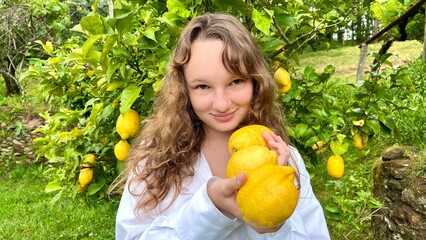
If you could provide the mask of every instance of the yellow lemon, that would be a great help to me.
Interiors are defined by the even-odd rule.
[[[247,181],[239,190],[237,194],[237,201],[241,212],[245,221],[249,222],[259,227],[263,227],[267,228],[276,226],[282,223],[291,216],[295,209],[298,202],[298,192],[294,182],[295,172],[293,168],[288,166],[280,166],[269,163],[265,163],[249,172],[247,175]]]
[[[93,177],[93,169],[90,167],[85,167],[81,169],[79,175],[78,180],[81,186],[84,187],[86,186],[92,181]]]
[[[89,185],[84,185],[84,186],[80,184],[79,183],[77,190],[77,191],[81,193],[86,191],[88,186]]]
[[[342,157],[338,155],[333,155],[329,157],[327,161],[327,171],[329,175],[330,176],[335,179],[338,179],[342,177],[344,173],[344,162]]]
[[[130,150],[130,144],[126,141],[121,140],[115,145],[114,149],[114,153],[117,159],[121,161],[124,161],[127,157],[128,154]]]
[[[272,130],[265,126],[261,125],[248,125],[237,130],[231,135],[229,140],[228,143],[228,149],[231,154],[240,150],[246,147],[255,145],[267,147],[268,145],[264,139],[262,135],[263,130],[269,132],[267,133],[272,133]]]
[[[253,169],[267,162],[277,164],[277,153],[271,150],[267,147],[261,146],[257,146],[253,145],[255,146],[250,146],[242,149],[232,154],[227,165],[226,171],[227,177],[231,178],[233,176],[243,172],[247,173]]]
[[[367,145],[363,143],[363,137],[361,133],[357,132],[353,137],[353,143],[354,147],[358,150],[361,150]]]
[[[328,145],[325,145],[325,142],[321,140],[312,145],[312,150],[314,150],[316,154],[320,154],[326,152],[328,149],[329,148]]]
[[[96,156],[93,154],[87,154],[84,161],[86,163],[94,163],[96,160]]]
[[[281,67],[277,69],[274,74],[275,81],[278,83],[279,87],[280,94],[284,94],[288,92],[291,88],[291,80],[290,75],[287,70],[282,67]]]
[[[138,113],[134,110],[130,109],[124,116],[120,114],[116,122],[116,128],[117,132],[123,140],[128,139],[128,138],[133,136],[139,131],[140,123],[140,118]]]

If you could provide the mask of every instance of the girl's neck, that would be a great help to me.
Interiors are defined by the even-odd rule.
[[[219,132],[207,132],[206,137],[202,145],[202,150],[211,170],[212,174],[219,177],[226,178],[226,166],[228,162],[230,155],[227,146],[228,141],[231,133]]]

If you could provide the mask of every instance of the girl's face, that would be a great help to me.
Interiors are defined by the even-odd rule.
[[[233,131],[246,116],[249,110],[253,96],[253,84],[252,80],[243,79],[239,76],[236,76],[227,71],[222,62],[223,41],[217,40],[213,40],[198,40],[192,43],[190,60],[184,68],[184,73],[189,93],[190,101],[195,112],[203,123],[206,132],[228,132]]]

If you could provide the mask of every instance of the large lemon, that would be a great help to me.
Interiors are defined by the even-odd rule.
[[[127,141],[123,140],[121,140],[115,145],[114,149],[114,153],[117,159],[121,161],[124,161],[127,157],[128,154],[130,150],[130,145]]]
[[[247,173],[253,169],[267,162],[277,164],[277,154],[275,151],[271,151],[268,147],[260,146],[249,146],[238,151],[232,154],[227,165],[226,173],[229,178],[242,172]]]
[[[329,175],[330,176],[335,179],[338,179],[342,177],[344,173],[344,162],[342,157],[338,155],[332,155],[328,158],[327,163],[327,171]]]
[[[293,168],[288,166],[280,166],[269,163],[265,163],[249,172],[247,175],[247,181],[239,190],[237,194],[237,201],[244,220],[260,227],[270,228],[281,224],[292,215],[298,202],[298,192],[294,182],[295,172]]]
[[[140,118],[138,113],[134,110],[130,109],[124,116],[120,114],[116,122],[116,129],[121,138],[124,140],[135,135],[139,130],[140,124]]]
[[[282,95],[288,92],[291,88],[291,82],[290,75],[287,70],[282,67],[281,67],[277,69],[274,74],[275,81],[278,83],[279,87],[279,91]]]
[[[264,139],[261,132],[266,131],[272,134],[272,130],[265,126],[261,125],[248,125],[237,130],[231,135],[229,140],[228,143],[228,149],[231,154],[240,150],[246,147],[255,145],[267,147],[268,145]]]

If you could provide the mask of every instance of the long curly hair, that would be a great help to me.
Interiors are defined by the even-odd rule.
[[[132,194],[138,197],[138,202],[135,210],[152,210],[170,194],[172,198],[171,205],[180,193],[184,191],[183,181],[194,175],[195,167],[205,135],[201,122],[192,108],[183,71],[191,56],[191,45],[195,40],[216,39],[223,41],[224,47],[222,58],[223,63],[227,70],[237,76],[242,76],[246,79],[252,79],[254,84],[254,94],[250,110],[245,119],[240,123],[240,127],[249,124],[260,124],[270,127],[274,132],[282,137],[285,142],[289,142],[283,119],[284,118],[280,104],[276,101],[277,93],[277,88],[270,69],[258,44],[251,34],[239,20],[229,14],[215,13],[206,13],[191,20],[182,32],[172,55],[167,72],[163,80],[161,89],[158,94],[154,103],[152,115],[143,121],[140,134],[132,143],[123,180],[130,176],[128,186]],[[145,186],[143,192],[132,192],[133,186],[144,182]]]

